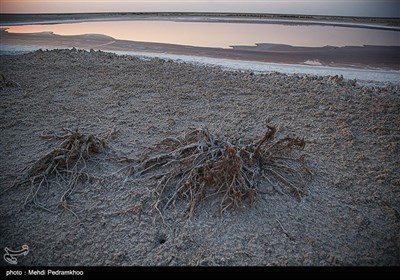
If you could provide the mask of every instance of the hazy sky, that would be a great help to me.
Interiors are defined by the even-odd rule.
[[[195,0],[176,1],[166,0],[133,1],[131,0],[109,1],[88,0],[84,1],[80,0],[68,0],[64,1],[54,0],[47,0],[42,1],[38,0],[0,0],[0,13],[60,13],[83,12],[194,12],[238,12],[271,13],[306,14],[333,15],[367,16],[388,17],[400,17],[400,0],[308,0],[274,0],[240,1],[236,0],[226,1],[211,0],[207,1]]]

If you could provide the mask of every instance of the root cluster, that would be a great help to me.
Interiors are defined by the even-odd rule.
[[[255,140],[243,141],[213,134],[206,128],[189,130],[185,133],[175,138],[167,138],[147,150],[140,160],[134,160],[134,164],[129,166],[129,174],[137,178],[147,176],[156,178],[158,182],[155,191],[157,198],[154,207],[163,217],[163,212],[180,198],[184,198],[187,202],[189,217],[193,216],[195,210],[202,200],[213,197],[213,202],[218,202],[221,212],[232,207],[240,208],[248,205],[253,206],[260,194],[269,194],[273,192],[289,195],[300,200],[305,191],[305,179],[307,174],[311,174],[305,163],[304,156],[301,152],[305,144],[304,140],[297,137],[276,138],[277,129],[272,126],[267,126],[267,130],[261,139]],[[67,199],[74,190],[79,180],[89,180],[90,176],[86,171],[86,162],[105,149],[105,139],[116,133],[115,129],[101,136],[64,129],[64,134],[60,135],[52,134],[41,134],[42,138],[61,141],[59,145],[32,165],[18,184],[30,184],[30,191],[25,200],[25,204],[31,201],[37,206],[51,212],[49,206],[39,201],[38,195],[40,190],[53,184],[67,187],[57,204],[75,214],[68,205]]]
[[[300,200],[304,192],[304,175],[310,172],[305,165],[304,156],[294,157],[289,156],[296,150],[302,150],[305,144],[304,140],[296,137],[287,137],[279,140],[275,139],[276,127],[269,126],[266,132],[260,140],[244,144],[239,141],[211,134],[206,128],[200,129],[193,129],[176,138],[166,138],[150,149],[134,168],[134,174],[138,177],[150,173],[159,179],[156,191],[158,198],[155,208],[161,213],[180,196],[188,200],[189,216],[193,215],[195,209],[203,199],[211,197],[218,197],[221,211],[225,210],[230,207],[240,207],[246,204],[253,206],[258,195],[265,192],[263,186],[268,185],[275,191],[288,194]]]
[[[50,140],[57,140],[61,142],[57,147],[34,163],[27,171],[23,179],[18,184],[28,183],[31,187],[29,195],[26,197],[25,204],[31,201],[37,206],[46,210],[51,211],[49,207],[40,202],[38,198],[39,191],[44,187],[48,187],[52,183],[59,185],[61,188],[61,183],[66,184],[68,188],[61,197],[58,205],[63,207],[73,212],[68,208],[67,199],[76,186],[79,179],[89,179],[89,175],[85,172],[86,166],[86,161],[95,154],[101,153],[105,147],[105,140],[97,136],[90,134],[83,134],[77,130],[73,131],[68,129],[64,129],[64,134],[60,135],[52,134],[46,134],[42,133],[41,137]]]

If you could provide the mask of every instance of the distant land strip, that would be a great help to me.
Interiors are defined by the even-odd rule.
[[[170,19],[182,17],[187,17],[191,20],[195,17],[199,18],[212,17],[217,19],[206,19],[206,21],[218,20],[223,20],[227,21],[232,20],[246,22],[246,20],[252,20],[256,19],[269,21],[274,20],[312,21],[320,22],[321,25],[325,22],[355,24],[369,24],[396,27],[400,27],[400,18],[366,17],[336,16],[308,15],[282,14],[252,13],[224,13],[176,12],[119,12],[113,13],[58,13],[36,14],[0,14],[0,25],[7,25],[33,23],[53,23],[59,21],[66,21],[70,22],[90,20],[118,20],[141,19],[153,19],[156,17]],[[201,19],[195,19],[196,21]]]

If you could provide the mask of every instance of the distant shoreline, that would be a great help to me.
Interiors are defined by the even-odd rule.
[[[192,46],[122,40],[118,40],[111,37],[99,34],[74,35],[66,36],[59,35],[47,32],[37,33],[8,33],[5,29],[0,29],[0,34],[2,39],[0,45],[12,47],[21,46],[59,48],[70,48],[74,47],[88,50],[91,49],[107,51],[128,52],[141,52],[158,54],[184,55],[214,58],[274,63],[313,65],[321,65],[335,67],[340,67],[364,69],[386,69],[399,70],[400,61],[398,55],[400,46],[356,46],[336,47],[332,46],[318,47],[297,47],[288,45],[276,44],[258,44],[255,46],[234,46],[230,49]]]
[[[17,48],[18,46],[60,48],[76,48],[123,52],[165,53],[172,55],[182,55],[259,62],[325,66],[365,69],[384,69],[399,70],[400,63],[398,54],[400,47],[392,46],[354,46],[336,47],[332,46],[318,47],[298,47],[287,45],[261,43],[254,46],[234,46],[228,49],[159,43],[119,40],[108,36],[91,34],[71,36],[62,36],[50,33],[32,33],[28,34],[8,33],[4,28],[0,30],[1,38],[1,44],[6,48]],[[3,27],[21,24],[51,24],[96,21],[145,20],[151,20],[199,22],[249,23],[259,24],[270,23],[316,25],[329,25],[347,27],[369,28],[400,31],[400,19],[348,17],[296,15],[262,14],[194,13],[83,13],[79,14],[4,14],[0,17],[0,23]]]
[[[70,22],[120,20],[143,20],[148,19],[155,20],[155,18],[162,20],[195,21],[208,22],[227,22],[250,23],[273,23],[284,22],[289,24],[326,25],[337,25],[349,27],[357,27],[381,29],[392,30],[400,30],[400,18],[384,18],[362,17],[336,16],[303,15],[283,14],[229,13],[173,13],[161,12],[159,13],[80,13],[46,14],[1,14],[0,21],[0,25],[6,26],[8,25],[31,24],[49,24],[63,22]]]

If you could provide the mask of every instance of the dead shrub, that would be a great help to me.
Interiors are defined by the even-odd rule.
[[[244,144],[239,141],[215,135],[209,132],[207,128],[190,130],[177,138],[166,138],[148,150],[138,164],[132,166],[134,176],[139,177],[149,174],[159,179],[156,189],[157,201],[154,207],[161,215],[171,203],[175,202],[178,197],[184,197],[188,200],[189,218],[193,215],[195,209],[203,199],[211,197],[218,197],[221,211],[224,211],[230,207],[240,207],[246,204],[253,206],[259,194],[265,193],[261,187],[268,183],[276,192],[285,193],[299,199],[303,196],[305,189],[305,175],[312,173],[306,166],[303,155],[297,157],[292,155],[295,150],[300,151],[304,148],[305,140],[295,137],[287,137],[277,140],[275,127],[267,125],[267,131],[261,139]]]
[[[37,206],[48,211],[53,212],[50,208],[39,201],[38,196],[39,191],[44,187],[49,187],[51,183],[58,185],[65,184],[67,189],[60,198],[58,205],[70,211],[76,216],[76,214],[68,207],[67,198],[71,195],[80,179],[89,179],[90,177],[86,170],[86,161],[94,155],[103,152],[105,145],[105,138],[91,134],[87,134],[81,133],[78,129],[74,130],[63,128],[64,134],[59,135],[55,134],[48,134],[42,133],[41,137],[48,140],[57,140],[61,142],[58,146],[35,162],[27,170],[22,179],[18,181],[17,185],[27,184],[30,185],[30,191],[25,200],[25,205],[31,201]]]

